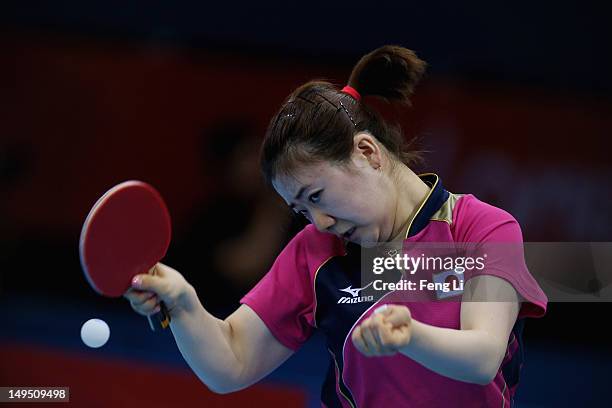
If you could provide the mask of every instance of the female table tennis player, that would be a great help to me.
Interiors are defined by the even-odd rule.
[[[426,66],[410,49],[386,45],[364,56],[354,68],[346,87],[340,89],[329,83],[313,81],[298,87],[271,120],[260,154],[264,177],[293,210],[304,215],[310,222],[280,253],[270,270],[253,289],[243,297],[237,310],[223,321],[206,312],[189,283],[176,270],[158,263],[156,275],[138,275],[126,295],[135,311],[147,315],[159,310],[159,301],[165,301],[172,319],[171,328],[181,353],[199,378],[212,390],[221,394],[239,390],[260,380],[291,356],[318,329],[326,336],[330,365],[321,393],[323,407],[344,407],[407,406],[414,407],[511,407],[522,363],[522,330],[524,318],[544,315],[547,300],[521,259],[516,268],[493,268],[467,281],[460,302],[393,302],[375,313],[381,302],[337,303],[354,284],[359,273],[359,249],[364,243],[403,242],[523,242],[518,222],[506,212],[480,201],[472,195],[457,195],[447,192],[435,174],[417,176],[411,169],[418,154],[404,149],[402,133],[388,124],[361,99],[367,95],[406,104]],[[468,298],[493,285],[505,301],[473,302]]]

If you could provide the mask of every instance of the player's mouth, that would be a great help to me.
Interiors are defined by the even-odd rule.
[[[350,240],[351,238],[351,237],[356,229],[356,227],[352,227],[352,228],[345,232],[343,235],[344,238]]]

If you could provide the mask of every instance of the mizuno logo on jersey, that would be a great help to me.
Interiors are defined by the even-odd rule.
[[[374,300],[374,295],[366,296],[359,296],[360,292],[370,286],[374,282],[372,282],[366,286],[362,288],[355,288],[353,289],[351,285],[346,288],[338,290],[348,293],[353,297],[348,297],[344,296],[339,299],[337,303],[339,304],[344,303],[353,303],[370,302]]]

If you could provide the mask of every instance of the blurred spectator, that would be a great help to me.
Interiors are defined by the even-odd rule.
[[[166,259],[169,264],[179,270],[196,289],[204,306],[218,317],[224,317],[237,307],[241,298],[267,271],[280,251],[293,235],[303,227],[303,222],[292,214],[279,197],[264,184],[259,169],[259,140],[256,136],[256,128],[249,121],[242,119],[227,119],[214,124],[204,132],[202,161],[213,190],[207,194],[207,201],[194,206],[194,213],[188,226],[174,238],[173,248]]]

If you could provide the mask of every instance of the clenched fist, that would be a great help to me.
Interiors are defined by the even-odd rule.
[[[412,320],[410,310],[405,306],[387,304],[380,307],[369,317],[359,324],[352,332],[352,341],[355,346],[360,352],[369,357],[382,356],[389,356],[396,353],[410,342],[412,327]]]

